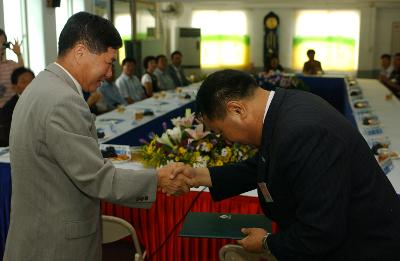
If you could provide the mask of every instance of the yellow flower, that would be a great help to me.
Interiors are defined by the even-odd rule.
[[[186,153],[186,149],[182,147],[178,147],[180,148],[178,150],[180,154],[184,155]]]
[[[217,166],[223,166],[223,162],[221,160],[217,160],[215,164]]]
[[[176,163],[177,162],[181,161],[180,160],[180,159],[177,155],[175,158]]]

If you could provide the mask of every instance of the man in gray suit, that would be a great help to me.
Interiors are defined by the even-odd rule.
[[[4,260],[52,260],[101,260],[101,243],[102,239],[100,199],[132,207],[149,207],[155,201],[157,186],[171,194],[179,194],[189,191],[183,180],[173,184],[169,179],[170,169],[139,171],[116,169],[111,162],[103,159],[98,145],[94,120],[81,91],[94,92],[106,77],[111,75],[112,65],[118,49],[122,46],[122,40],[114,26],[106,19],[87,13],[82,12],[74,15],[68,20],[59,37],[59,53],[56,63],[50,64],[27,88],[21,96],[16,106],[11,127],[10,149],[11,153],[12,183],[11,221],[6,246]]]
[[[190,83],[186,78],[185,74],[182,67],[181,68],[182,60],[182,53],[179,51],[174,51],[171,55],[171,63],[172,64],[168,65],[167,71],[173,80],[175,85],[175,87],[180,87],[189,85]]]

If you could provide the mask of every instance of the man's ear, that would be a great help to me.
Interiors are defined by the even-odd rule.
[[[228,103],[227,101],[226,107],[227,113],[233,116],[238,116],[241,118],[247,117],[247,109],[245,105],[240,101],[229,101]]]
[[[88,50],[87,50],[86,46],[80,43],[77,43],[73,48],[73,52],[75,61],[78,65],[81,64],[82,60],[82,59],[86,54]]]

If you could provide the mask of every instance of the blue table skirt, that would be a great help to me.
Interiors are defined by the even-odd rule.
[[[11,177],[10,172],[11,174],[10,164],[6,163],[0,163],[0,257],[3,257],[4,250],[10,219],[10,214],[11,192]]]
[[[136,128],[111,140],[106,142],[108,144],[114,144],[136,146],[141,146],[140,139],[149,140],[148,136],[151,131],[160,136],[164,131],[162,126],[163,122],[167,123],[168,128],[172,127],[171,119],[178,117],[185,117],[185,109],[190,108],[194,113],[195,107],[195,103],[191,102],[160,117]]]

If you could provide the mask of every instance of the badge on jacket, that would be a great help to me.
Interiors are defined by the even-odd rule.
[[[265,201],[269,203],[273,202],[273,200],[270,194],[265,182],[259,182],[258,185],[264,197]]]

